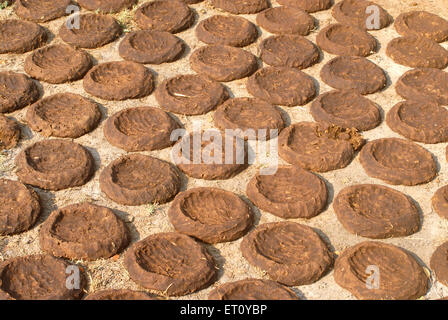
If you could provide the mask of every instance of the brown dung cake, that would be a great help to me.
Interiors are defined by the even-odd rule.
[[[180,127],[170,115],[161,109],[153,107],[140,107],[136,108],[130,108],[120,111],[108,118],[104,127],[104,136],[110,143],[120,148],[130,152],[158,150],[166,148],[174,144],[176,141],[171,141],[170,137],[172,132]]]
[[[424,148],[412,142],[403,139],[395,138],[382,138],[368,142],[362,149],[360,153],[360,161],[363,167],[369,176],[382,180],[390,184],[397,185],[406,185],[411,186],[426,183],[434,179],[437,173],[437,167],[434,159],[431,153]]]
[[[345,24],[355,26],[365,30],[367,29],[370,30],[382,29],[386,27],[391,23],[392,19],[390,15],[383,8],[377,4],[373,2],[365,0],[344,0],[339,2],[333,7],[332,14],[335,19],[339,22]],[[366,9],[373,6],[376,7],[379,13],[379,24],[370,26],[367,23],[368,21],[373,22],[368,18],[377,11]]]
[[[139,1],[135,0],[77,0],[77,2],[80,6],[89,10],[94,11],[98,10],[105,13],[115,13],[120,11],[124,9],[130,9]]]
[[[329,250],[326,243],[322,240],[318,233],[311,228],[307,226],[292,222],[279,222],[275,223],[268,223],[260,225],[245,237],[244,237],[240,247],[243,255],[249,263],[265,271],[271,279],[289,286],[294,286],[311,284],[317,281],[331,269],[333,262],[333,255]]]
[[[387,55],[397,63],[406,66],[414,68],[434,68],[443,69],[448,66],[448,50],[445,49],[436,42],[428,38],[415,36],[406,36],[402,37],[396,38],[389,42],[387,46]]]
[[[26,116],[26,122],[34,132],[38,132],[42,135],[47,137],[51,136],[65,138],[77,138],[94,130],[97,126],[101,118],[101,113],[96,103],[82,96],[71,93],[59,93],[54,95],[43,98],[28,108]]]
[[[35,82],[27,76],[23,74],[7,71],[5,72],[0,72],[0,113],[8,113],[25,107],[35,102],[39,98],[40,94],[39,90]]]
[[[319,122],[326,122],[346,128],[355,128],[361,131],[364,131],[372,129],[378,126],[381,121],[381,116],[379,107],[372,101],[366,98],[354,90],[349,90],[345,91],[331,91],[321,94],[312,104],[310,111],[314,119]]]
[[[362,184],[360,185],[355,185],[342,189],[334,200],[333,206],[339,220],[346,229],[352,233],[361,236],[374,239],[382,239],[394,237],[402,237],[410,235],[418,231],[421,224],[418,208],[408,196],[400,192],[386,186],[371,184]]]
[[[36,192],[32,189],[17,181],[5,179],[0,179],[0,203],[3,203],[0,207],[0,236],[16,234],[29,230],[36,222],[41,212],[40,199]]]
[[[149,30],[140,30],[127,34],[120,44],[118,50],[120,55],[123,59],[144,64],[159,64],[172,62],[180,58],[184,51],[185,46],[182,40],[168,32]]]
[[[448,38],[448,21],[435,14],[430,13],[426,11],[411,11],[400,14],[395,20],[394,26],[398,33],[404,36],[408,35],[423,36],[438,42],[445,42]]]
[[[278,133],[286,126],[280,109],[273,106],[261,100],[253,98],[233,98],[228,100],[218,107],[214,115],[214,120],[215,126],[219,128],[224,133],[228,130],[239,130],[243,131],[239,137],[252,140],[256,139],[267,140],[278,135]]]
[[[359,299],[368,300],[405,300],[416,299],[424,295],[428,289],[428,279],[422,267],[412,255],[404,250],[393,245],[379,242],[367,241],[358,244],[345,250],[338,258],[335,263],[334,279],[342,287],[348,290]],[[369,276],[375,276],[373,273],[377,272],[376,276],[379,277],[379,281],[375,282],[374,278],[371,279],[373,283],[369,283]]]
[[[368,56],[376,50],[377,44],[376,39],[367,32],[352,26],[340,24],[331,24],[320,31],[316,39],[316,42],[319,47],[328,52],[335,55],[362,56]]]
[[[47,33],[43,27],[33,22],[29,22],[21,20],[9,19],[7,20],[0,20],[0,54],[9,53],[24,53],[35,49],[43,45],[47,40]]]
[[[170,296],[179,296],[194,292],[209,286],[216,280],[217,274],[216,264],[213,258],[205,247],[186,235],[172,232],[173,233],[160,233],[151,235],[135,244],[125,253],[124,264],[131,278],[142,286],[149,289],[158,291]]]
[[[387,79],[383,70],[378,66],[376,64],[365,58],[360,57],[340,56],[334,58],[325,64],[321,70],[320,74],[323,81],[332,87],[341,90],[348,90],[353,89],[364,95],[374,93],[383,89],[387,83]]]
[[[329,9],[332,5],[332,0],[278,0],[277,2],[282,5],[298,8],[307,12],[313,13],[314,12],[325,10]]]
[[[17,122],[1,114],[0,115],[0,150],[11,149],[18,145],[21,135],[21,131],[20,127]]]
[[[169,219],[176,231],[196,238],[207,243],[216,243],[233,241],[243,236],[253,224],[253,213],[249,206],[238,196],[231,192],[215,188],[194,188],[181,193],[176,196],[168,212]]]
[[[165,80],[156,88],[155,97],[163,109],[174,113],[186,115],[199,115],[204,114],[214,109],[226,100],[229,96],[225,87],[218,82],[211,80],[199,75],[187,74],[177,76]]]
[[[395,86],[396,92],[405,99],[412,100],[417,100],[426,102],[428,100],[434,101],[443,105],[448,105],[448,73],[435,68],[416,68],[418,69],[413,69],[406,72],[399,78]]]
[[[152,203],[162,204],[171,200],[179,191],[181,184],[180,176],[176,169],[172,164],[153,157],[140,154],[129,154],[121,157],[110,163],[102,172],[99,179],[101,190],[113,201],[123,205],[134,206]]]
[[[59,37],[65,42],[76,47],[93,49],[101,47],[117,39],[122,34],[122,29],[118,22],[111,16],[98,14],[87,13],[79,15],[79,28],[71,27],[70,29],[66,22],[59,28]]]
[[[294,166],[280,166],[274,174],[270,175],[256,174],[249,182],[246,188],[246,193],[249,199],[259,208],[272,214],[285,219],[292,218],[304,218],[309,219],[317,215],[323,211],[327,203],[328,193],[327,188],[324,181],[316,175],[298,167]]]
[[[206,45],[194,51],[190,57],[190,65],[192,69],[198,73],[216,81],[226,82],[231,81],[249,76],[257,70],[258,66],[256,57],[251,53],[242,49],[228,46],[218,45]]]
[[[36,22],[44,22],[56,19],[63,16],[67,15],[66,11],[68,6],[72,3],[71,0],[15,0],[15,12],[21,19],[28,20]]]
[[[24,183],[38,187],[42,189],[55,191],[80,186],[88,182],[94,173],[94,161],[92,156],[89,151],[82,146],[72,141],[59,139],[52,139],[37,142],[22,150],[16,158],[17,171],[16,173],[20,180]]]
[[[129,242],[128,230],[124,222],[119,218],[115,214],[111,209],[85,202],[67,206],[52,212],[43,225],[39,233],[39,239],[42,250],[55,256],[78,260],[82,259],[89,260],[106,259],[118,253],[126,247]]]
[[[229,135],[226,140],[226,135],[217,130],[211,130],[204,132],[193,132],[186,135],[178,141],[172,151],[172,157],[174,157],[174,163],[187,175],[196,179],[213,180],[223,180],[232,178],[247,168],[248,160],[247,147],[243,139]],[[225,149],[232,148],[233,152],[229,155]],[[231,143],[232,147],[227,146]]]
[[[261,11],[265,9],[269,8],[269,4],[268,0],[247,0],[243,1],[225,0],[211,0],[211,4],[215,7],[234,14],[253,14]]]
[[[256,18],[256,21],[259,26],[271,33],[276,34],[299,34],[306,37],[315,27],[315,23],[312,16],[302,10],[297,8],[283,6],[276,7],[270,8],[259,13]]]
[[[315,97],[317,89],[313,78],[301,71],[295,68],[277,67],[266,67],[259,70],[249,77],[246,86],[249,93],[256,97],[266,101],[274,105],[284,105],[290,107],[298,105],[305,105]]]
[[[164,31],[172,33],[177,33],[190,27],[194,23],[195,19],[193,11],[184,3],[181,1],[174,0],[168,1],[163,1],[158,0],[145,3],[139,7],[135,13],[135,22],[141,29],[145,30],[149,29],[151,30]]]
[[[299,300],[296,294],[290,289],[274,281],[257,279],[246,279],[227,283],[226,283],[212,290],[207,298],[210,300]]]
[[[279,154],[281,158],[291,164],[300,166],[305,169],[320,172],[324,172],[344,168],[353,160],[355,150],[361,147],[364,142],[362,138],[356,131],[322,123],[304,122],[300,122],[292,125],[283,130],[279,137]]]
[[[67,45],[60,44],[58,45],[52,45],[36,50],[26,58],[24,68],[27,74],[36,79],[50,83],[56,84],[78,80],[84,77],[84,76],[92,66],[92,61],[90,55],[86,52],[82,50],[77,50]]]
[[[106,100],[121,100],[142,98],[148,95],[153,91],[154,85],[154,78],[150,70],[141,64],[129,61],[113,61],[100,64],[94,67],[88,72],[84,78],[83,83],[84,90],[88,93],[96,97]]]
[[[81,299],[86,282],[84,274],[79,266],[70,263],[64,260],[47,255],[30,255],[9,259],[0,263],[0,281],[2,285],[0,289],[0,300],[66,300]],[[79,281],[72,283],[73,289],[67,286],[69,282],[68,276],[75,273],[79,275]]]
[[[435,103],[429,102],[424,102],[404,101],[395,105],[388,113],[386,119],[388,126],[394,131],[412,140],[425,143],[438,143],[448,141],[448,110]]]
[[[207,44],[215,44],[242,47],[246,46],[254,42],[258,36],[258,32],[254,24],[246,19],[239,17],[219,15],[215,15],[200,22],[196,28],[196,34],[199,40]]]
[[[308,68],[318,62],[320,55],[316,45],[304,37],[299,35],[292,35],[289,34],[285,35],[277,35],[266,38],[260,44],[260,58],[268,65],[280,67],[292,67],[302,69]]]

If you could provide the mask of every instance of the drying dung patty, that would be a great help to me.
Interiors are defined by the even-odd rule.
[[[113,145],[130,152],[160,150],[169,147],[176,142],[170,140],[171,133],[180,127],[170,115],[161,109],[152,107],[138,107],[136,108],[128,108],[118,112],[107,119],[104,129],[104,137]]]
[[[258,67],[257,58],[251,53],[242,49],[228,46],[218,45],[206,45],[194,51],[190,58],[190,67],[196,72],[216,81],[226,82],[247,77],[256,71]]]
[[[380,179],[390,184],[397,185],[406,185],[411,186],[429,182],[434,179],[437,173],[437,169],[435,161],[431,153],[424,148],[412,142],[403,139],[395,138],[383,138],[368,142],[362,149],[360,153],[360,161],[364,169],[368,175],[374,178]]]
[[[21,135],[21,131],[20,127],[17,122],[7,117],[0,114],[0,151],[6,149],[11,149],[18,145]]]
[[[426,101],[431,100],[443,105],[448,105],[448,73],[438,69],[432,68],[419,68],[417,69],[409,70],[402,75],[397,82],[395,88],[397,93],[404,98],[408,100]]]
[[[388,43],[386,51],[387,55],[395,62],[402,65],[414,68],[433,68],[444,69],[448,64],[448,51],[441,46],[436,42],[430,39],[424,37],[410,36],[405,36],[403,37],[395,38]]]
[[[39,80],[54,84],[58,84],[78,80],[84,77],[84,76],[92,66],[92,61],[89,54],[83,50],[75,49],[68,45],[60,44],[50,45],[35,51],[25,59],[24,68],[25,72],[32,77]]]
[[[124,264],[131,278],[140,285],[148,289],[162,292],[166,295],[171,296],[179,296],[194,292],[207,287],[215,281],[217,276],[217,269],[215,261],[205,247],[188,236],[178,233],[171,232],[154,234],[136,243],[125,253]]]
[[[36,83],[26,75],[9,71],[4,72],[0,72],[0,113],[9,113],[27,106],[35,102],[39,98],[40,94]]]
[[[231,192],[216,188],[209,188],[204,187],[190,189],[177,195],[172,204],[168,212],[168,216],[176,231],[196,238],[207,243],[216,243],[233,241],[243,236],[253,224],[253,214],[251,208],[237,195]]]
[[[321,238],[318,233],[308,226],[292,222],[278,222],[274,223],[267,223],[260,225],[243,238],[240,246],[242,254],[250,264],[255,266],[266,272],[271,279],[286,285],[291,286],[307,285],[316,282],[329,271],[333,263],[333,256],[326,244]]]
[[[244,140],[230,135],[226,135],[217,130],[211,129],[203,132],[193,132],[182,137],[175,145],[172,150],[171,156],[175,164],[187,175],[196,179],[213,180],[220,180],[229,179],[235,176],[242,171],[247,168],[248,160],[247,146]],[[226,149],[230,150],[229,154]],[[230,148],[229,144],[233,145]]]
[[[122,205],[135,206],[152,203],[162,204],[171,200],[179,191],[181,184],[181,180],[179,174],[174,166],[170,163],[153,157],[140,154],[127,154],[111,162],[102,172],[99,179],[101,190],[113,201]]]
[[[333,205],[334,210],[341,224],[351,233],[360,236],[375,239],[384,239],[394,237],[404,237],[412,234],[418,231],[421,225],[418,208],[407,195],[388,187],[374,184],[361,184],[347,187],[341,190],[335,199]]]
[[[84,89],[87,93],[105,100],[121,100],[142,98],[148,95],[153,91],[154,85],[153,75],[150,70],[141,64],[129,61],[114,61],[100,64],[92,68],[84,77],[83,84]]]
[[[91,293],[84,298],[84,300],[141,300],[158,300],[152,297],[144,291],[137,291],[125,289],[108,289],[104,290],[98,291]]]
[[[232,16],[214,15],[200,22],[195,30],[198,39],[207,44],[215,44],[242,47],[246,46],[254,42],[258,36],[258,32],[254,24],[244,18]]]
[[[59,28],[59,37],[65,42],[76,47],[87,48],[96,48],[101,47],[117,39],[122,34],[122,29],[118,22],[111,16],[102,14],[93,14],[89,13],[79,15],[79,27],[72,26],[68,27],[66,22]]]
[[[135,13],[135,21],[140,28],[144,30],[151,30],[164,31],[172,33],[177,33],[186,29],[193,25],[195,19],[193,11],[184,3],[180,1],[170,0],[172,1],[161,1],[158,0],[146,3],[139,7]]]
[[[432,206],[438,215],[443,218],[448,219],[448,186],[445,186],[438,189],[432,198]]]
[[[254,98],[232,98],[220,105],[214,114],[214,120],[215,126],[223,132],[227,130],[242,130],[240,137],[245,139],[256,140],[254,139],[267,140],[276,137],[281,130],[285,127],[285,121],[279,108],[275,107],[264,101]]]
[[[367,59],[362,57],[340,56],[334,58],[325,64],[321,70],[320,75],[322,80],[331,87],[341,90],[347,90],[354,89],[362,95],[374,93],[384,88],[387,83],[387,79],[385,73],[379,66]]]
[[[223,102],[228,99],[229,95],[225,87],[219,83],[199,75],[186,74],[177,76],[165,80],[158,86],[155,92],[155,96],[161,108],[174,113],[186,115],[199,115],[204,114],[214,109]]]
[[[283,130],[279,137],[279,154],[281,158],[291,164],[299,166],[305,169],[320,172],[325,172],[346,167],[352,160],[354,156],[354,151],[360,148],[364,142],[361,136],[354,129],[347,129],[323,123],[305,122],[300,122],[292,125]]]
[[[28,255],[30,256],[15,257],[2,262],[0,265],[0,300],[67,300],[80,299],[86,284],[84,273],[80,267],[67,261],[53,257],[49,255]],[[78,280],[72,280],[67,277],[75,278],[79,274]]]
[[[401,13],[395,20],[394,26],[398,33],[404,36],[412,35],[426,37],[437,42],[445,42],[448,38],[448,21],[435,14],[425,11],[411,11],[409,12]]]
[[[228,93],[225,87],[218,82],[213,81],[199,75],[188,74],[180,75],[164,80],[157,88],[155,92],[155,97],[161,108],[174,113],[186,115],[199,115],[204,114],[214,109],[228,98]]]
[[[26,116],[26,122],[34,132],[38,132],[42,135],[47,137],[51,136],[65,138],[77,138],[94,130],[97,126],[101,118],[101,114],[98,105],[94,102],[77,94],[69,93],[59,93],[40,100],[32,105],[28,110]]]
[[[257,13],[268,8],[269,8],[269,2],[266,0],[247,0],[243,1],[225,0],[211,0],[211,4],[215,7],[234,14],[252,14]]]
[[[360,56],[368,56],[376,50],[377,44],[376,39],[367,32],[352,26],[340,24],[331,24],[321,30],[317,36],[316,41],[317,45],[322,49],[332,54],[337,55]]]
[[[392,19],[385,9],[373,2],[364,0],[344,0],[339,2],[333,7],[332,14],[335,19],[340,23],[354,26],[366,30],[376,30],[385,28],[391,23]],[[379,14],[379,20],[374,16],[378,12]]]
[[[436,249],[432,255],[430,261],[430,266],[435,274],[437,280],[446,286],[448,286],[448,242],[445,242]]]
[[[29,230],[36,223],[41,211],[39,197],[36,192],[32,189],[19,182],[5,179],[0,179],[0,203],[3,203],[0,207],[0,234],[1,236],[17,234]]]
[[[438,105],[437,103],[429,102],[404,101],[397,104],[387,113],[386,120],[389,127],[394,131],[409,139],[420,142],[427,143],[439,143],[448,141],[448,110]]]
[[[245,279],[237,281],[225,283],[214,289],[210,293],[208,297],[209,300],[299,300],[298,296],[290,289],[274,281],[258,279]]]
[[[298,34],[304,36],[308,35],[315,27],[314,19],[306,12],[297,8],[282,6],[270,8],[259,13],[256,18],[256,21],[259,26],[271,33],[276,34]]]
[[[71,0],[15,0],[15,6],[14,10],[17,15],[22,19],[27,20],[38,22],[44,22],[56,19],[67,15],[67,7],[72,3]]]
[[[423,268],[411,254],[396,246],[380,242],[367,241],[358,244],[345,250],[338,258],[335,263],[334,274],[334,278],[337,284],[349,291],[356,297],[363,300],[407,300],[416,299],[424,295],[428,289],[428,279]]]
[[[275,105],[282,105],[290,107],[300,105],[305,105],[315,97],[316,93],[316,87],[314,83],[313,78],[301,71],[295,68],[277,67],[264,67],[253,74],[248,80],[246,86],[249,93],[254,96]]]
[[[122,251],[129,244],[129,237],[127,228],[124,222],[114,214],[112,210],[108,208],[84,202],[67,206],[54,211],[50,215],[43,224],[39,232],[39,236],[40,246],[42,250],[56,257],[63,257],[75,260],[89,260],[106,259]]]
[[[326,122],[346,128],[355,128],[361,131],[366,131],[377,127],[381,121],[381,116],[379,108],[375,103],[360,94],[354,90],[340,91],[335,90],[321,94],[311,105],[310,111],[314,119],[318,122]]]
[[[280,67],[293,67],[301,69],[307,68],[318,62],[320,56],[317,47],[312,42],[300,35],[295,35],[287,34],[285,35],[277,35],[271,36],[263,40],[260,44],[260,58],[268,65]]]
[[[117,13],[124,9],[130,9],[139,1],[135,0],[77,0],[77,3],[82,7],[91,11],[100,11],[106,13]]]
[[[16,157],[16,164],[18,168],[16,173],[21,182],[43,189],[56,191],[83,185],[90,179],[94,171],[94,162],[91,154],[83,146],[71,141],[59,139],[52,139],[37,142],[26,148]]]
[[[127,34],[119,45],[119,54],[123,59],[144,64],[161,64],[175,61],[184,53],[184,44],[182,40],[168,32],[148,30],[141,30],[133,32]]]
[[[298,8],[307,12],[311,13],[319,11],[321,11],[329,9],[332,5],[332,0],[278,0],[277,2],[282,5],[287,6]]]
[[[256,174],[249,182],[246,189],[246,193],[249,199],[259,208],[272,214],[285,219],[294,218],[304,218],[308,219],[317,215],[323,211],[327,203],[328,194],[325,182],[317,176],[297,166],[282,166],[277,169],[276,173],[269,175]]]
[[[43,45],[47,40],[47,34],[44,28],[33,22],[11,19],[10,19],[0,21],[0,54],[9,53],[24,53],[35,49]]]

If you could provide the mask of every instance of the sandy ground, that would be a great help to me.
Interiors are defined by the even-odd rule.
[[[174,230],[167,217],[168,204],[153,207],[149,206],[129,207],[119,205],[111,201],[99,190],[98,175],[106,165],[126,152],[109,144],[103,136],[104,118],[122,109],[143,105],[158,106],[153,94],[143,99],[113,102],[93,98],[102,105],[103,120],[98,128],[91,133],[75,140],[89,149],[95,157],[97,169],[94,178],[82,187],[55,192],[37,191],[42,198],[43,212],[36,226],[31,230],[19,235],[0,238],[0,260],[39,252],[38,233],[42,223],[53,209],[85,200],[113,208],[127,222],[132,234],[133,242],[152,234]],[[407,249],[416,254],[423,264],[428,267],[430,257],[434,250],[448,238],[448,221],[441,219],[431,208],[431,197],[438,188],[448,184],[448,167],[445,155],[446,143],[423,146],[437,157],[440,170],[438,177],[430,183],[415,187],[397,186],[393,187],[409,195],[420,204],[423,222],[421,231],[409,237],[383,240]],[[208,246],[220,266],[219,280],[213,286],[179,299],[206,299],[209,292],[216,285],[249,277],[266,278],[264,273],[246,262],[239,249],[241,239],[233,242]],[[385,113],[401,100],[392,84],[409,68],[395,64],[385,53],[386,44],[398,35],[392,25],[385,29],[372,32],[380,44],[380,51],[368,57],[387,71],[389,79],[387,90],[367,96],[380,105]],[[122,255],[106,260],[92,262],[76,261],[84,266],[89,278],[88,292],[109,288],[142,289],[131,280],[122,264]],[[320,231],[337,254],[346,248],[368,239],[356,236],[346,231],[338,221],[330,203],[326,211],[309,221],[298,219],[293,221],[306,224]],[[357,157],[348,167],[319,175],[324,178],[330,191],[330,202],[343,187],[360,183],[385,183],[367,176]],[[189,66],[189,57],[192,51],[202,45],[196,38],[193,27],[177,35],[187,43],[189,48],[184,56],[178,62],[156,66],[148,65],[157,75],[157,84],[167,78],[180,74],[193,73]],[[395,18],[399,13],[414,9],[427,10],[448,19],[448,0],[375,0]],[[336,284],[331,272],[319,281],[311,285],[293,288],[303,299],[355,299],[350,293]],[[232,191],[244,197],[246,184],[257,171],[257,165],[253,165],[233,179],[226,181],[204,181],[191,178],[184,180],[184,189],[200,186],[212,186]],[[0,177],[16,179],[13,160],[20,150],[43,138],[22,124],[23,138],[18,147],[9,152],[3,153],[0,159]],[[70,84],[54,85],[41,83],[45,97],[60,92],[73,92],[87,96],[82,87],[82,80]],[[120,60],[117,49],[119,41],[98,49],[88,50],[98,62]],[[23,73],[23,60],[27,55],[11,55],[0,55],[0,71],[9,70]],[[308,105],[301,107],[283,108],[292,123],[305,120],[313,121]],[[332,55],[323,52],[322,62],[304,71],[319,81],[321,94],[332,89],[320,80],[319,73],[324,63],[331,59]],[[306,37],[314,42],[317,34],[320,29],[335,21],[330,10],[313,14],[318,22],[318,28]],[[399,137],[384,122],[378,127],[363,134],[369,140],[385,137]],[[206,115],[191,117],[177,116],[187,129],[191,128],[193,121],[202,121],[203,127],[213,127],[212,112]],[[448,289],[432,278],[431,288],[423,299],[435,299],[448,295]],[[197,13],[200,20],[221,12],[213,8],[207,1],[191,6]],[[234,96],[239,97],[249,96],[245,88],[246,79],[226,83]],[[52,32],[51,43],[62,42],[56,37],[58,28],[66,20],[62,19],[42,24]],[[283,220],[255,208],[257,224]],[[259,29],[260,36],[257,42],[245,48],[256,55],[261,40],[269,36],[268,32]],[[161,151],[147,153],[166,160],[170,160],[170,148]],[[8,8],[0,12],[0,19],[15,18],[15,14]],[[8,115],[23,123],[26,109]],[[251,21],[255,22],[255,15],[244,15]],[[273,0],[272,6],[279,5]],[[444,43],[443,47],[448,48],[448,43]],[[126,18],[122,13],[121,19]]]

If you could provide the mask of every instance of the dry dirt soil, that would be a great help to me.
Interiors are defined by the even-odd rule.
[[[115,209],[131,229],[133,242],[154,233],[174,231],[167,217],[167,211],[170,205],[129,207],[119,205],[111,201],[100,191],[98,177],[104,166],[126,152],[109,144],[103,136],[104,119],[122,109],[139,106],[158,106],[153,94],[143,99],[112,102],[91,97],[102,105],[103,120],[98,128],[91,133],[74,140],[90,149],[95,158],[97,169],[94,178],[82,187],[55,192],[36,190],[42,198],[43,212],[36,226],[29,231],[18,235],[0,238],[0,260],[40,252],[38,233],[42,223],[53,209],[86,200]],[[426,267],[429,273],[429,260],[436,247],[448,239],[448,221],[439,217],[431,207],[431,197],[439,187],[448,184],[448,165],[445,155],[446,143],[425,146],[437,159],[440,169],[438,177],[431,182],[420,186],[394,186],[394,188],[409,195],[419,203],[423,217],[423,225],[420,231],[408,237],[382,240],[402,247],[414,253]],[[208,246],[220,266],[219,279],[213,286],[179,299],[206,299],[211,289],[216,285],[249,277],[268,278],[262,271],[248,264],[239,251],[241,239],[233,242]],[[385,54],[387,42],[399,36],[392,25],[384,29],[371,32],[380,43],[380,51],[368,57],[387,72],[389,80],[387,89],[367,97],[380,105],[385,113],[402,100],[395,92],[394,85],[398,79],[408,68],[395,63]],[[89,279],[88,292],[109,288],[142,289],[130,279],[122,263],[122,255],[94,262],[76,261],[85,267]],[[347,248],[367,239],[348,233],[338,221],[331,204],[324,212],[308,221],[299,219],[291,220],[319,229],[337,254]],[[367,175],[361,166],[357,156],[347,168],[322,174],[330,191],[330,201],[345,186],[362,183],[385,183]],[[193,27],[176,35],[187,43],[188,49],[182,58],[174,63],[158,65],[148,65],[157,75],[157,84],[165,79],[179,74],[194,73],[188,64],[191,52],[202,45],[194,34],[197,21]],[[374,0],[395,17],[408,10],[427,10],[448,20],[448,0]],[[353,295],[336,284],[331,272],[314,284],[292,288],[304,299],[354,299]],[[219,187],[236,193],[244,197],[247,183],[260,166],[254,164],[233,179],[225,181],[204,181],[191,178],[184,182],[183,189],[201,186]],[[31,144],[44,138],[22,124],[23,137],[18,147],[1,155],[0,164],[0,177],[15,179],[14,159],[20,150]],[[60,92],[71,92],[89,96],[83,89],[81,80],[71,83],[56,85],[41,83],[45,97]],[[88,50],[97,62],[121,60],[117,48],[121,39],[98,49]],[[24,72],[23,65],[26,55],[5,54],[0,56],[0,71]],[[289,116],[291,123],[302,121],[313,121],[308,104],[302,107],[282,108]],[[331,10],[311,14],[318,22],[318,26],[307,38],[314,42],[318,31],[336,20],[331,16]],[[321,93],[331,90],[319,77],[320,68],[334,56],[324,52],[322,61],[304,71],[319,81]],[[400,137],[383,122],[379,127],[364,133],[364,137],[369,140],[385,137]],[[215,14],[227,14],[214,8],[206,1],[190,6],[196,11],[199,21]],[[191,128],[194,121],[202,121],[203,127],[213,127],[212,113],[195,117],[177,116],[187,129]],[[430,291],[421,299],[437,299],[448,295],[448,289],[432,277]],[[235,97],[250,96],[245,88],[246,79],[225,83]],[[63,42],[56,36],[59,26],[65,22],[65,17],[43,24],[52,32],[51,43]],[[283,220],[255,208],[258,224]],[[261,29],[258,41],[244,48],[257,55],[259,43],[271,34]],[[114,16],[133,30],[132,15],[123,12]],[[145,153],[170,161],[170,148],[161,151]],[[0,11],[0,19],[17,18],[10,7]],[[23,123],[26,109],[8,115]],[[242,15],[254,23],[256,15]],[[273,6],[278,6],[277,0],[271,0]],[[441,44],[448,49],[448,42]]]

